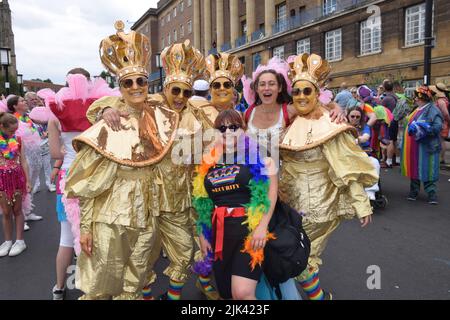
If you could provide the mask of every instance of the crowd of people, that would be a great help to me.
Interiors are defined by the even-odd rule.
[[[54,300],[64,300],[67,269],[77,255],[77,286],[85,300],[134,299],[154,300],[152,290],[156,277],[154,266],[163,250],[170,262],[164,273],[170,280],[168,289],[159,299],[180,300],[185,283],[193,275],[197,276],[196,287],[209,299],[255,300],[259,298],[300,299],[296,282],[309,300],[332,300],[332,293],[322,289],[319,277],[321,258],[330,237],[344,219],[358,218],[363,228],[371,223],[381,169],[401,165],[402,174],[410,179],[409,201],[415,201],[423,183],[430,204],[438,204],[436,184],[449,133],[448,91],[444,84],[417,87],[412,100],[404,94],[400,84],[386,79],[376,92],[366,85],[348,89],[344,83],[336,97],[326,88],[331,65],[317,54],[303,54],[283,60],[274,58],[257,68],[250,79],[244,76],[244,66],[234,54],[220,53],[205,57],[187,41],[167,47],[161,55],[166,76],[162,93],[148,94],[149,39],[136,31],[125,34],[123,22],[115,24],[117,32],[101,41],[100,58],[105,67],[119,79],[119,89],[110,89],[103,79],[90,80],[90,73],[80,67],[67,72],[67,86],[57,93],[47,90],[8,97],[0,104],[0,206],[3,216],[4,243],[0,247],[0,257],[20,255],[26,248],[23,232],[28,226],[25,221],[43,219],[33,213],[32,195],[39,190],[39,172],[44,168],[48,191],[56,192],[56,214],[61,225],[60,246],[56,256],[56,283],[52,291]],[[278,217],[287,211],[293,212],[300,226],[290,233],[294,241],[283,242],[282,226],[273,226]],[[279,272],[273,272],[274,250],[281,242]],[[13,245],[13,225],[16,231],[16,240]]]

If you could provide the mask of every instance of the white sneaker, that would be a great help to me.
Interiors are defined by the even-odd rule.
[[[0,247],[0,257],[4,257],[8,255],[12,246],[12,241],[5,241]]]
[[[29,225],[25,222],[24,225],[24,231],[29,231],[30,229]]]
[[[35,186],[32,191],[33,194],[40,192],[40,186]]]
[[[53,296],[53,300],[64,300],[65,296],[65,288],[61,289],[57,288],[57,285],[55,285],[52,290]]]
[[[56,190],[56,186],[53,184],[52,184],[49,186],[48,187],[49,192],[55,192]]]
[[[33,213],[32,213],[25,217],[26,222],[27,221],[39,221],[43,219],[43,217],[41,216],[36,215]]]
[[[25,251],[27,247],[24,241],[16,241],[9,252],[9,256],[12,257],[18,256],[19,255],[24,251]]]

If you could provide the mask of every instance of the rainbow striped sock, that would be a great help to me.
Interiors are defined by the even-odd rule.
[[[215,291],[215,288],[210,284],[211,280],[210,276],[206,276],[206,277],[199,275],[199,277],[198,278],[203,288],[206,292],[210,292]]]
[[[167,296],[168,296],[168,300],[180,300],[181,298],[181,292],[185,284],[186,283],[182,282],[175,281],[171,279],[170,281],[169,288]]]
[[[306,275],[303,280],[299,281],[300,284],[310,300],[324,300],[324,293],[322,289],[321,289],[319,277],[317,272],[311,272],[305,269],[304,273],[307,273],[307,277]]]
[[[143,288],[142,292],[143,298],[143,300],[154,300],[154,298],[152,294],[152,290],[151,285],[147,285],[147,286]]]

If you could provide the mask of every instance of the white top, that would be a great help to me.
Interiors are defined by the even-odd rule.
[[[80,132],[64,132],[62,133],[61,134],[61,139],[63,144],[64,150],[65,151],[63,164],[61,168],[62,170],[66,170],[69,169],[76,156],[76,153],[72,145],[72,143],[73,139],[79,135],[80,135]]]
[[[274,136],[272,135],[280,135],[283,128],[283,111],[284,110],[280,109],[280,114],[278,122],[273,126],[265,129],[260,129],[255,127],[252,122],[253,122],[254,117],[256,109],[255,107],[252,111],[248,124],[248,132],[252,135],[260,137],[262,136],[266,138],[267,138],[268,135]]]

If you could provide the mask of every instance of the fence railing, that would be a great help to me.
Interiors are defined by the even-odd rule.
[[[221,46],[221,51],[224,52],[225,52],[231,49],[231,45],[230,43],[226,43]]]
[[[251,34],[251,40],[252,42],[257,41],[265,37],[265,30],[263,29],[261,29],[256,31]]]
[[[273,34],[283,33],[303,26],[345,11],[356,8],[359,6],[375,1],[373,0],[337,0],[335,5],[325,7],[322,5],[313,7],[306,10],[303,10],[294,16],[288,17],[284,19],[276,21],[272,26],[272,30]],[[266,35],[263,28],[252,33],[249,38],[247,36],[243,36],[235,40],[235,47],[237,48],[249,43],[263,39]],[[223,53],[231,49],[231,43],[226,43],[220,48]]]
[[[237,48],[242,46],[246,44],[247,42],[247,37],[248,36],[244,35],[242,36],[237,39],[236,39],[235,43],[235,47]]]

